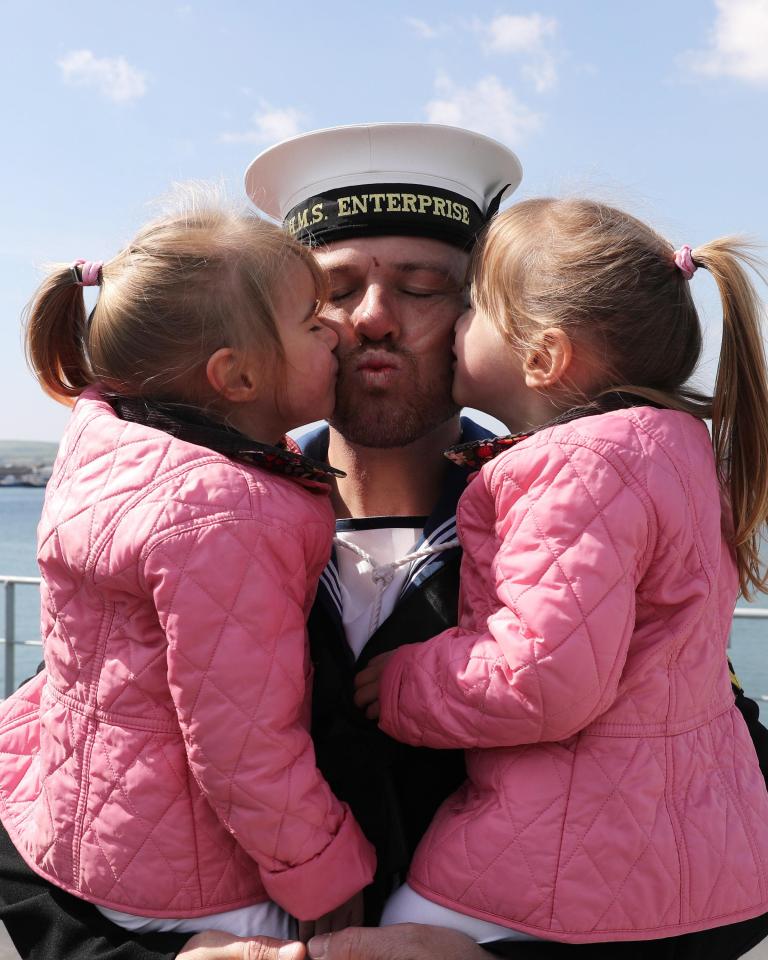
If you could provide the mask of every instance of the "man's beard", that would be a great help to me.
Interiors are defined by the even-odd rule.
[[[399,359],[403,367],[401,378],[402,389],[367,387],[354,382],[354,370],[360,358],[369,348],[361,347],[340,359],[336,393],[336,406],[329,423],[348,442],[364,447],[389,448],[404,446],[418,440],[455,415],[459,409],[451,397],[452,373],[447,361],[444,371],[437,373],[429,382],[420,380],[417,361],[409,351],[390,348],[390,352]]]

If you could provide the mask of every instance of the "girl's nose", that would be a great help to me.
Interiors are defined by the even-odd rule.
[[[340,338],[336,328],[337,324],[332,324],[325,320],[321,320],[322,328],[321,335],[324,341],[328,346],[330,350],[334,350],[338,346]]]
[[[454,326],[455,333],[457,333],[466,326],[474,314],[474,308],[470,307],[459,315]]]

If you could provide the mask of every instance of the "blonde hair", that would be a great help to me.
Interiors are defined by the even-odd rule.
[[[26,348],[28,361],[45,392],[67,405],[87,387],[97,382],[123,395],[204,405],[212,399],[205,372],[209,356],[221,347],[258,351],[263,356],[265,376],[277,386],[284,367],[284,355],[274,316],[274,299],[284,271],[291,264],[302,263],[310,270],[319,299],[325,296],[325,280],[311,253],[272,224],[253,216],[237,213],[195,191],[185,198],[185,208],[146,225],[127,247],[103,265],[97,305],[88,319],[82,287],[74,282],[70,265],[54,266],[26,311]]]
[[[733,514],[733,539],[742,593],[749,597],[752,588],[768,591],[768,574],[760,564],[759,549],[762,529],[768,517],[768,381],[761,330],[761,304],[744,267],[760,267],[747,244],[737,238],[722,238],[693,249],[694,265],[708,269],[716,281],[722,302],[723,336],[714,393],[710,398],[687,385],[701,355],[702,331],[687,279],[674,263],[672,245],[630,214],[594,201],[543,199],[520,202],[493,220],[475,254],[472,271],[474,302],[495,322],[504,336],[523,350],[535,350],[537,334],[546,327],[558,326],[568,333],[573,343],[595,361],[599,372],[588,400],[608,391],[627,391],[658,405],[712,419],[712,437],[719,479]]]

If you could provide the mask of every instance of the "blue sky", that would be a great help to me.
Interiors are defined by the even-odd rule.
[[[179,180],[217,180],[241,197],[244,167],[264,146],[302,130],[354,122],[434,120],[472,127],[512,145],[522,160],[525,178],[517,196],[587,194],[614,201],[651,221],[674,242],[700,243],[725,233],[744,233],[768,241],[768,0],[647,0],[642,4],[602,0],[389,3],[373,5],[347,2],[148,2],[84,4],[0,0],[2,103],[0,279],[0,438],[58,440],[68,413],[42,395],[23,360],[19,319],[47,261],[110,258],[152,212],[147,204]],[[710,280],[698,273],[693,288],[710,330],[701,383],[711,382],[720,313]]]

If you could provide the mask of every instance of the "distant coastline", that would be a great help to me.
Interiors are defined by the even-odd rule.
[[[0,440],[0,488],[33,487],[40,488],[45,486],[51,475],[53,463],[59,446],[55,443],[17,440]]]

